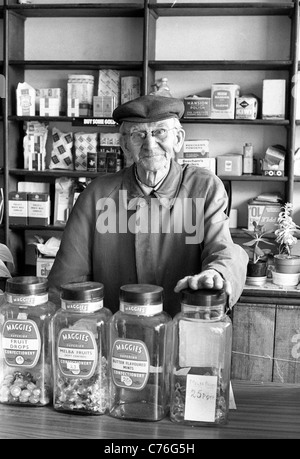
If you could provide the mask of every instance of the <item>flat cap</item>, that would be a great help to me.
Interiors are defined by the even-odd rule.
[[[180,119],[184,113],[184,104],[180,99],[151,95],[145,95],[121,105],[116,108],[113,113],[113,120],[119,124],[125,121],[140,123],[154,122],[171,118],[176,118]]]

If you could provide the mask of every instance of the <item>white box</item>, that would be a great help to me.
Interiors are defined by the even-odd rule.
[[[97,96],[107,96],[114,97],[118,106],[120,99],[121,83],[120,72],[110,69],[105,69],[103,70],[99,70],[98,91]]]
[[[70,117],[79,117],[79,99],[74,99],[68,98],[67,109],[67,116]]]
[[[50,272],[55,260],[55,258],[49,257],[37,257],[36,262],[36,276],[39,277],[43,277],[47,278]]]
[[[17,116],[35,116],[35,103],[36,93],[35,89],[28,84],[24,82],[25,83],[19,83],[17,87]]]
[[[58,98],[48,97],[41,97],[39,101],[40,105],[39,113],[40,111],[40,116],[46,116],[50,117],[51,116],[55,117],[60,115],[60,102]]]
[[[177,162],[181,165],[186,165],[184,164],[190,165],[195,167],[204,168],[209,170],[215,174],[216,172],[216,158],[178,158]]]
[[[243,156],[239,154],[227,154],[225,155],[221,155],[217,157],[217,175],[220,176],[241,176],[242,174]]]
[[[246,119],[253,120],[257,118],[258,108],[258,100],[255,96],[251,95],[245,95],[236,98],[236,119]]]
[[[263,80],[263,90],[262,113],[262,119],[285,119],[285,110],[286,88],[286,81],[282,79],[276,80]]]
[[[221,83],[217,84],[213,84],[211,88],[211,119],[234,119],[235,117],[236,99],[239,95],[240,91],[240,86],[236,84],[226,83]]]
[[[198,140],[188,140],[184,141],[183,150],[183,154],[184,158],[199,158],[208,157],[209,155],[209,140],[207,139],[200,139]]]

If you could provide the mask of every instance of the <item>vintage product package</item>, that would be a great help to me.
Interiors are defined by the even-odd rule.
[[[243,156],[240,154],[224,154],[226,155],[221,155],[217,157],[217,175],[220,176],[227,176],[225,175],[234,176],[241,176],[243,172]]]
[[[28,224],[32,226],[48,226],[50,223],[50,198],[49,193],[28,193],[27,197],[28,205]]]
[[[184,117],[186,119],[209,119],[211,115],[211,97],[202,97],[194,95],[195,96],[189,96],[184,99],[184,104],[185,108]]]
[[[36,92],[35,88],[34,88],[25,82],[18,84],[16,94],[17,92],[17,116],[35,116],[35,104]]]
[[[285,119],[286,101],[286,81],[282,79],[276,79],[272,80],[263,80],[263,85],[262,108],[262,119]]]
[[[137,98],[140,97],[141,93],[141,78],[136,76],[127,76],[125,77],[121,77],[121,104],[128,102]]]
[[[94,79],[93,75],[81,75],[73,74],[68,76],[67,90],[68,94],[67,98],[68,104],[68,108],[67,113],[69,117],[92,116],[93,108],[94,83]]]
[[[58,129],[54,127],[52,133],[53,145],[51,155],[51,160],[49,165],[49,169],[61,169],[74,170],[73,157],[72,151],[73,145],[73,132],[63,133]]]
[[[257,97],[252,94],[248,94],[250,95],[244,95],[236,98],[236,116],[235,114],[236,119],[245,119],[254,120],[257,118],[258,110],[258,101]]]
[[[212,85],[211,90],[211,119],[234,119],[235,117],[236,98],[240,95],[240,86],[236,84],[226,83],[218,83]]]
[[[260,225],[264,226],[264,231],[273,231],[276,229],[276,225],[279,214],[281,207],[281,203],[273,203],[261,201],[253,200],[248,202],[248,230],[252,231],[255,229],[252,223],[256,222],[259,226]]]
[[[28,225],[28,217],[27,196],[27,192],[9,192],[9,223],[16,225]]]
[[[196,140],[186,140],[184,141],[183,150],[183,157],[186,158],[200,158],[209,157],[209,140],[207,139],[200,139]]]
[[[75,170],[87,170],[88,159],[88,155],[91,153],[97,155],[98,137],[98,133],[90,133],[78,132],[74,134],[75,159]]]
[[[198,157],[196,158],[178,158],[177,161],[180,165],[184,165],[186,164],[197,167],[204,168],[209,170],[215,174],[216,172],[216,158],[209,158],[205,157],[203,158]]]
[[[46,166],[46,145],[48,134],[48,128],[45,124],[34,121],[30,121],[25,124],[26,128],[26,134],[23,140],[24,167],[23,169],[40,171],[45,170]]]
[[[98,96],[107,96],[115,98],[116,107],[120,102],[121,81],[120,72],[116,70],[110,69],[99,70],[98,91]]]
[[[54,220],[53,225],[65,225],[67,221],[73,205],[73,196],[75,179],[64,177],[60,177],[55,180],[55,193],[54,216]]]

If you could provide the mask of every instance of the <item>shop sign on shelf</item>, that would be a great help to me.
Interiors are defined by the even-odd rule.
[[[107,118],[73,118],[72,121],[72,126],[116,126],[117,124],[113,119]]]

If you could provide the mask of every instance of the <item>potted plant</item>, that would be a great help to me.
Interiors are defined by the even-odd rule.
[[[0,304],[1,304],[3,297],[5,286],[6,279],[11,277],[11,274],[5,263],[11,263],[13,267],[14,263],[11,251],[10,250],[5,244],[0,243]]]
[[[263,285],[265,283],[267,274],[267,255],[272,251],[269,249],[260,247],[260,244],[265,243],[263,244],[273,245],[273,243],[267,240],[265,236],[272,231],[265,231],[263,225],[256,224],[258,223],[253,221],[254,230],[252,231],[246,229],[242,229],[251,237],[251,240],[243,243],[249,256],[249,260],[247,268],[247,284]]]
[[[293,220],[292,216],[293,206],[291,203],[287,202],[282,208],[277,221],[277,228],[275,231],[275,239],[278,244],[279,253],[274,256],[275,271],[279,273],[294,274],[300,273],[300,256],[291,254],[292,248],[297,242],[296,233],[300,234],[299,230],[300,228]]]

